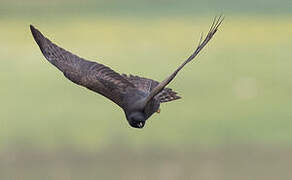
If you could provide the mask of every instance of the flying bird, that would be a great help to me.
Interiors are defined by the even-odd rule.
[[[133,75],[120,74],[116,72],[109,67],[97,62],[87,60],[76,55],[58,46],[47,38],[37,29],[34,26],[30,25],[31,32],[42,53],[47,60],[61,71],[66,78],[77,84],[85,87],[104,96],[114,102],[124,110],[126,118],[130,126],[137,128],[143,128],[148,118],[156,112],[160,112],[160,103],[176,100],[181,98],[176,92],[171,89],[166,87],[174,78],[181,69],[189,62],[195,58],[198,54],[206,45],[217,31],[224,18],[221,16],[215,17],[207,35],[203,41],[203,35],[202,35],[198,45],[193,54],[176,69],[171,75],[161,82],[148,78],[141,77]]]

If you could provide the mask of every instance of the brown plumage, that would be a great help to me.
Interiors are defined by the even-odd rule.
[[[128,76],[124,74],[121,75],[123,76],[132,83],[140,90],[145,92],[146,93],[150,93],[159,83],[159,82],[154,80],[137,76],[130,75]],[[178,93],[176,91],[175,93],[172,89],[168,88],[164,88],[161,92],[156,95],[160,102],[161,103],[167,102],[175,100],[182,98],[176,94]]]
[[[159,110],[160,103],[172,101],[181,98],[171,89],[165,87],[176,75],[183,67],[186,64],[194,58],[215,34],[219,26],[222,22],[223,18],[219,17],[220,18],[215,18],[208,34],[204,40],[200,42],[196,50],[172,75],[160,83],[154,80],[137,76],[130,75],[128,76],[124,74],[121,75],[106,66],[93,61],[89,61],[75,55],[53,43],[48,39],[38,30],[31,25],[30,27],[33,36],[39,47],[46,59],[60,70],[68,79],[77,84],[83,86],[104,96],[111,100],[122,108],[130,125],[136,128],[143,128],[147,119],[155,112]]]

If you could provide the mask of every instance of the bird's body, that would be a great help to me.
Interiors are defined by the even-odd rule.
[[[147,119],[154,113],[159,110],[160,103],[172,101],[180,98],[177,93],[168,88],[165,87],[174,77],[180,69],[198,53],[212,37],[217,30],[222,21],[219,17],[213,24],[205,40],[200,44],[194,54],[167,79],[160,83],[154,80],[137,76],[121,74],[114,71],[108,67],[99,63],[83,59],[58,46],[45,37],[42,33],[32,26],[30,26],[33,36],[40,48],[43,54],[49,62],[58,68],[64,75],[68,79],[77,84],[85,87],[102,95],[111,100],[123,109],[130,126],[137,128],[143,128]]]

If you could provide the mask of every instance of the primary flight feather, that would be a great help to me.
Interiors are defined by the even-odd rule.
[[[42,53],[48,61],[59,69],[64,75],[68,79],[77,84],[85,87],[106,97],[111,100],[123,109],[130,125],[135,128],[143,128],[147,119],[155,112],[159,111],[160,103],[172,101],[181,98],[171,89],[166,87],[174,78],[180,70],[198,54],[209,41],[217,31],[224,18],[220,17],[214,19],[213,23],[207,35],[202,42],[202,36],[199,44],[193,54],[175,71],[168,77],[164,81],[160,82],[147,78],[137,76],[121,74],[117,73],[107,66],[91,61],[79,57],[53,43],[38,30],[34,26],[30,25],[31,32]]]

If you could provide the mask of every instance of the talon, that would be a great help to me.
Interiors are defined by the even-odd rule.
[[[157,113],[160,113],[162,111],[159,109],[158,108]]]

